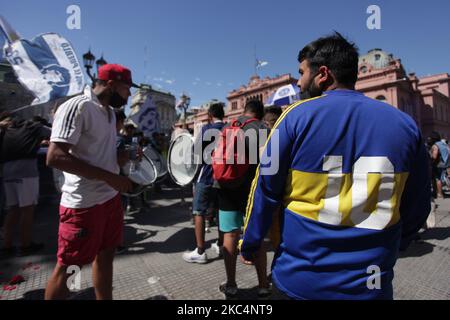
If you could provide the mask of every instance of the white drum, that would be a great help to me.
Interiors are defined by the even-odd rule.
[[[196,161],[194,153],[194,140],[191,134],[186,133],[182,133],[175,138],[171,144],[168,156],[167,165],[169,173],[174,182],[181,186],[185,186],[191,183],[196,176],[200,168],[200,164]]]
[[[126,165],[122,167],[122,173],[126,176],[133,182],[134,186],[132,191],[128,193],[122,193],[126,196],[130,196],[131,197],[136,196],[143,192],[144,190],[155,182],[157,178],[157,173],[156,168],[152,161],[145,156],[143,156],[140,162],[134,161],[129,161]]]
[[[166,176],[168,172],[167,165],[165,160],[163,156],[151,146],[148,146],[142,150],[145,157],[151,161],[154,165],[156,169],[157,175],[156,182],[162,181]]]

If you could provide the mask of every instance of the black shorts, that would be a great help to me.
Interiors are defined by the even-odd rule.
[[[219,205],[219,209],[223,211],[239,211],[245,213],[249,194],[250,192],[251,182],[247,181],[247,182],[240,186],[236,188],[232,188],[228,189],[223,187],[219,189],[218,193]]]

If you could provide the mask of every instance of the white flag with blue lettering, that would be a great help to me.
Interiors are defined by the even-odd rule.
[[[152,137],[152,134],[155,132],[159,133],[161,130],[159,114],[153,101],[152,97],[148,94],[145,99],[144,103],[140,106],[138,111],[134,114],[130,115],[129,119],[138,126],[139,130],[143,132],[146,137]]]
[[[85,85],[85,81],[82,69],[75,52],[69,41],[57,34],[53,33],[47,33],[36,37],[30,41],[22,39],[5,43],[4,48],[4,56],[12,66],[21,84],[29,90],[36,98],[32,104],[39,104],[54,100],[63,97],[75,95],[83,91]]]

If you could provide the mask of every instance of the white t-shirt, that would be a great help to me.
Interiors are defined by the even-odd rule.
[[[70,152],[73,156],[89,164],[117,174],[119,173],[119,167],[117,161],[116,138],[116,121],[114,112],[111,107],[106,108],[102,106],[90,87],[86,86],[83,95],[77,96],[67,101],[59,107],[55,115],[52,129],[51,142],[64,142],[72,145]],[[70,173],[64,172],[65,181],[62,190],[61,205],[67,208],[87,208],[104,203],[113,198],[118,192],[103,181],[87,179]]]

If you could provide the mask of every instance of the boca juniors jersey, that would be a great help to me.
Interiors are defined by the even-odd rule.
[[[276,286],[290,297],[300,299],[392,299],[393,271],[399,248],[407,246],[411,239],[424,223],[430,210],[430,186],[428,174],[427,155],[418,129],[413,119],[396,108],[351,90],[332,90],[320,97],[302,101],[291,106],[282,114],[269,138],[252,186],[248,201],[244,234],[240,246],[243,257],[256,251],[271,226],[273,213],[280,207],[280,242],[272,266],[272,278]]]

